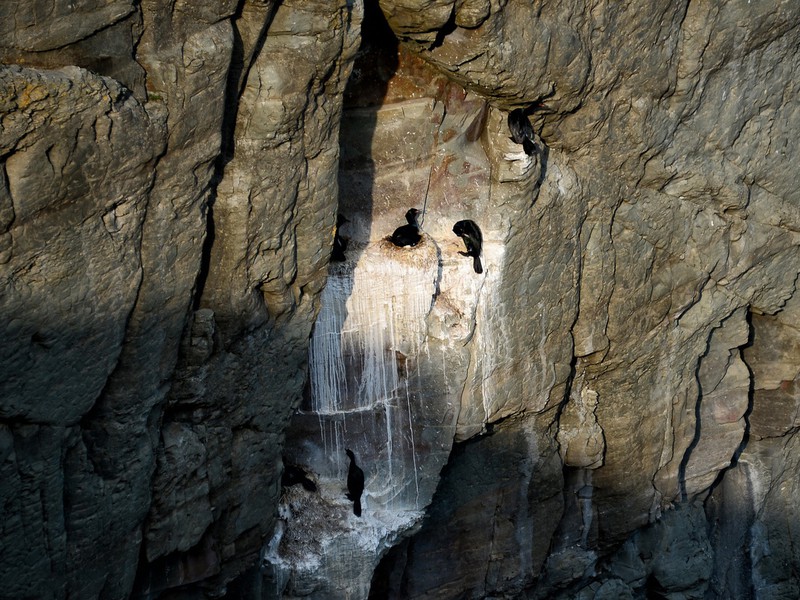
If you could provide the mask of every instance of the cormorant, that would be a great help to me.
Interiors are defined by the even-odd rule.
[[[350,221],[341,214],[337,214],[337,224],[335,229],[332,253],[331,258],[332,261],[341,262],[347,260],[344,253],[347,248],[349,239],[340,235],[340,228],[344,223]]]
[[[407,211],[405,216],[408,224],[399,227],[395,230],[390,239],[393,244],[400,247],[411,246],[416,246],[421,239],[417,218],[420,213],[418,209],[412,208]]]
[[[310,492],[314,492],[317,488],[315,483],[308,477],[306,472],[301,468],[294,465],[284,465],[284,470],[281,479],[281,485],[284,487],[288,487],[300,483],[304,489]]]
[[[473,257],[473,267],[475,272],[479,274],[483,272],[480,257],[482,249],[482,234],[480,229],[474,221],[470,220],[457,221],[453,227],[453,232],[458,236],[462,238],[466,247],[467,252],[458,252],[464,256],[469,256]]]
[[[534,132],[532,126],[524,109],[519,108],[512,111],[508,114],[508,125],[511,135],[511,140],[516,143],[522,145],[525,153],[530,156],[534,154],[536,150],[536,145],[534,139]]]
[[[364,487],[364,474],[362,469],[356,465],[354,454],[350,449],[345,449],[350,461],[347,478],[347,482],[348,492],[345,496],[353,502],[353,510],[355,515],[361,517],[361,497]]]

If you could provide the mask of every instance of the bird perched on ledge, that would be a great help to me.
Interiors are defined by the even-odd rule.
[[[345,496],[353,502],[353,510],[355,515],[360,517],[362,512],[361,503],[361,497],[364,487],[364,474],[362,469],[356,465],[354,454],[350,449],[346,449],[346,453],[350,460],[347,478],[347,484],[348,492]]]
[[[406,213],[405,217],[408,223],[396,229],[389,240],[397,247],[416,246],[421,239],[417,219],[420,212],[417,208],[411,208]]]
[[[504,157],[508,160],[517,160],[521,158],[525,155],[531,156],[535,153],[537,149],[534,138],[534,133],[533,128],[528,117],[523,109],[518,108],[510,112],[507,119],[512,142],[523,145],[524,155],[513,154],[508,154]]]
[[[475,272],[479,274],[483,272],[480,256],[482,251],[482,234],[480,229],[474,221],[470,220],[457,221],[453,227],[453,232],[464,241],[466,248],[466,252],[459,251],[460,255],[473,257],[473,267]]]

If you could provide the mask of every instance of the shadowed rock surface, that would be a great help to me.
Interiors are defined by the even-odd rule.
[[[800,192],[797,187],[800,8],[793,2],[568,2],[485,0],[294,0],[30,2],[11,0],[0,5],[0,392],[0,597],[5,598],[605,598],[796,598],[800,593],[798,451],[800,420]],[[507,113],[529,108],[538,152],[513,160]],[[475,274],[451,225],[466,218],[481,224],[483,274]],[[366,475],[360,519],[346,500],[346,446],[353,449]],[[421,243],[397,249],[386,240],[410,206],[421,208]],[[346,216],[347,260],[329,265],[337,212]],[[317,490],[280,486],[284,461],[308,473]]]

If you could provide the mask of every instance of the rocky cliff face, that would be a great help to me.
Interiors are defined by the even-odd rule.
[[[793,3],[529,2],[486,0],[157,2],[27,3],[14,0],[0,6],[0,274],[0,387],[0,580],[7,598],[247,597],[478,598],[798,597],[797,430],[800,423],[800,298],[800,198],[796,184],[800,10]],[[538,152],[514,159],[505,115],[516,107],[529,107]],[[483,229],[483,273],[476,274],[451,226],[460,219],[472,219]],[[400,249],[385,241],[410,207],[424,209],[421,244]],[[366,473],[360,518],[345,497],[348,447]],[[338,232],[349,240],[345,262],[329,263],[337,212],[348,218]],[[280,483],[284,464],[303,469],[316,490]]]
[[[107,3],[3,4],[2,134],[3,390],[0,411],[2,438],[2,595],[9,597],[116,597],[151,594],[196,583],[219,595],[226,583],[254,564],[273,523],[279,488],[282,431],[304,385],[308,338],[325,277],[336,203],[339,113],[351,56],[357,47],[361,10],[342,3],[319,8],[306,3],[177,3],[116,1]]]

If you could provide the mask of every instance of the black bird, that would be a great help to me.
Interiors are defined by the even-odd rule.
[[[412,208],[407,211],[405,216],[408,224],[399,227],[395,230],[390,239],[393,244],[399,247],[412,246],[416,246],[421,239],[417,218],[420,212],[417,208]]]
[[[475,272],[479,274],[483,272],[480,257],[482,249],[482,234],[480,229],[474,221],[470,220],[457,221],[453,227],[453,232],[458,236],[462,238],[466,247],[467,252],[458,252],[464,256],[469,256],[473,257],[473,267]]]
[[[348,245],[349,239],[340,235],[340,228],[344,223],[349,221],[347,218],[340,214],[337,217],[337,224],[335,229],[332,253],[331,256],[331,261],[342,262],[346,260],[344,252],[346,251]]]
[[[528,117],[523,109],[519,108],[512,111],[508,114],[508,125],[511,135],[511,140],[516,143],[522,145],[526,155],[533,155],[536,150],[536,146],[534,140],[534,132]]]
[[[281,480],[281,485],[284,487],[288,487],[300,483],[304,489],[310,492],[314,492],[317,488],[315,483],[311,480],[303,469],[294,465],[285,465]]]
[[[364,474],[362,469],[357,466],[353,452],[349,449],[345,449],[350,461],[347,478],[347,482],[348,492],[345,496],[353,502],[353,510],[355,515],[361,517],[361,497],[364,487]]]

